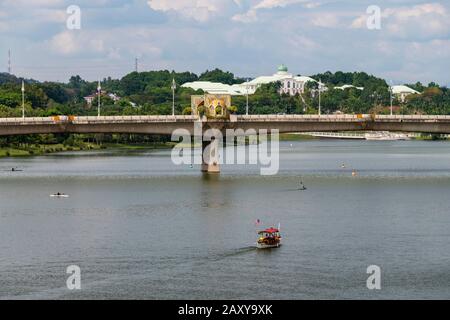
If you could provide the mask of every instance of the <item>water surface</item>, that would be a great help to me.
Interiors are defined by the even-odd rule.
[[[170,162],[170,150],[150,150],[138,152],[110,151],[59,154],[40,157],[0,159],[0,298],[39,299],[212,299],[381,299],[450,298],[450,144],[443,142],[382,142],[313,140],[315,141],[281,143],[280,173],[275,176],[260,176],[258,166],[223,166],[220,176],[202,176],[198,167],[176,166]],[[285,244],[277,250],[254,250],[256,218],[266,226],[281,224]],[[366,287],[366,267],[375,264],[382,268],[382,291],[369,291]],[[66,266],[80,265],[82,272],[82,291],[69,291],[66,287]],[[54,199],[48,195],[60,191],[71,195],[69,199]],[[309,187],[307,191],[297,191],[300,179]],[[23,172],[10,172],[11,167],[19,167]],[[358,171],[359,177],[350,176],[353,169]]]

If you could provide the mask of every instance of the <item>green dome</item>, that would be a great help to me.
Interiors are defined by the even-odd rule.
[[[283,64],[279,66],[278,69],[279,72],[287,72],[288,70],[288,68]]]

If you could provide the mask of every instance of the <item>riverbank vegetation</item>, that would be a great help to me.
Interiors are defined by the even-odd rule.
[[[175,103],[176,114],[181,114],[190,107],[190,95],[204,93],[180,86],[184,83],[194,81],[211,81],[232,84],[242,83],[244,79],[235,77],[233,73],[217,69],[197,75],[191,72],[176,72],[167,70],[129,73],[120,79],[105,78],[100,82],[103,94],[101,102],[103,115],[141,115],[172,114],[172,92],[171,87],[172,79],[176,80]],[[97,82],[86,81],[79,76],[72,76],[67,83],[53,82],[42,82],[18,78],[13,75],[0,73],[0,117],[8,117],[21,116],[21,81],[25,80],[25,106],[27,116],[76,115],[97,115]],[[389,113],[390,99],[389,86],[385,80],[362,72],[339,72],[333,73],[329,72],[313,75],[312,78],[322,81],[328,89],[320,95],[323,114],[338,112],[351,113]],[[274,83],[261,86],[254,95],[249,96],[250,113],[259,114],[272,114],[279,113],[294,114],[317,113],[318,105],[317,84],[310,82],[303,94],[294,96],[278,94],[279,83]],[[410,96],[403,102],[394,99],[394,112],[400,114],[450,114],[450,90],[433,82],[427,85],[418,83],[408,85],[423,94]],[[246,96],[235,96],[232,101],[237,113],[245,113],[246,103]],[[343,90],[334,88],[343,85],[349,85],[365,88],[361,90],[353,87]],[[88,101],[83,98],[90,96],[92,100]]]
[[[178,115],[190,111],[190,97],[194,94],[203,94],[203,92],[181,87],[183,83],[200,80],[235,84],[242,83],[244,79],[236,77],[233,73],[215,69],[197,75],[191,72],[176,72],[167,70],[129,73],[120,79],[105,78],[101,82],[102,94],[101,103],[102,115],[167,115],[172,113],[172,78],[178,83],[175,92],[175,110]],[[25,80],[25,112],[27,116],[77,115],[97,115],[97,82],[84,80],[79,76],[72,76],[67,83],[53,82],[41,82],[29,79],[22,79],[6,73],[0,73],[0,117],[20,117],[22,113],[22,104],[21,83]],[[362,72],[325,72],[311,77],[323,82],[328,89],[321,94],[322,114],[329,114],[338,112],[349,113],[371,113],[386,114],[390,112],[390,96],[387,81]],[[0,155],[30,155],[61,151],[84,150],[110,145],[132,145],[151,146],[166,145],[168,137],[163,137],[128,135],[63,135],[59,136],[47,135],[35,135],[31,136],[0,138]],[[310,82],[303,94],[294,96],[279,94],[279,83],[266,84],[260,87],[255,94],[249,96],[250,114],[317,114],[319,103],[317,92],[317,84]],[[394,113],[399,114],[450,114],[450,90],[435,83],[426,84],[416,83],[408,85],[423,94],[410,96],[403,102],[394,99]],[[245,96],[232,97],[233,111],[239,114],[245,113],[247,100]],[[351,85],[365,88],[361,90],[353,87],[343,90],[334,88],[343,85]],[[85,98],[90,96],[91,100]]]
[[[0,137],[0,157],[34,156],[60,152],[81,151],[106,149],[109,148],[134,150],[150,148],[168,148],[174,144],[170,141],[170,137],[149,135],[119,134],[60,134],[56,135],[50,134],[40,134],[38,135],[14,136]]]

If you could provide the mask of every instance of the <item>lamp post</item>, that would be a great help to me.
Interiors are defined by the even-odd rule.
[[[391,80],[390,91],[389,89],[390,93],[390,114],[392,117],[393,113],[393,91],[392,93],[393,89],[392,82]]]
[[[248,82],[247,80],[246,89],[246,115],[250,114],[249,113],[249,101],[248,86]]]
[[[100,117],[101,112],[100,108],[101,110],[101,86],[100,81],[98,81],[98,85],[97,89],[98,93],[98,117]]]
[[[319,79],[318,89],[319,91],[319,99],[318,114],[320,117],[321,113],[321,79]]]
[[[25,116],[25,95],[24,97],[25,91],[25,87],[23,79],[22,81],[22,86],[21,90],[22,94],[22,117],[24,120]]]
[[[171,87],[173,96],[172,103],[172,116],[175,116],[175,91],[177,87],[174,78],[173,79]]]

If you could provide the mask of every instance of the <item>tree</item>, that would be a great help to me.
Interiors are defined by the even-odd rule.
[[[229,72],[225,72],[217,68],[215,69],[210,71],[208,70],[200,75],[199,80],[204,81],[218,82],[227,84],[231,85],[236,83],[240,83],[244,82],[240,79],[235,79],[235,77],[233,73]]]
[[[192,108],[189,106],[188,106],[184,108],[182,114],[185,115],[191,115],[192,113]]]
[[[40,86],[47,97],[58,103],[67,103],[70,99],[69,91],[62,86],[61,84],[52,82],[45,82],[41,84],[40,85]]]

